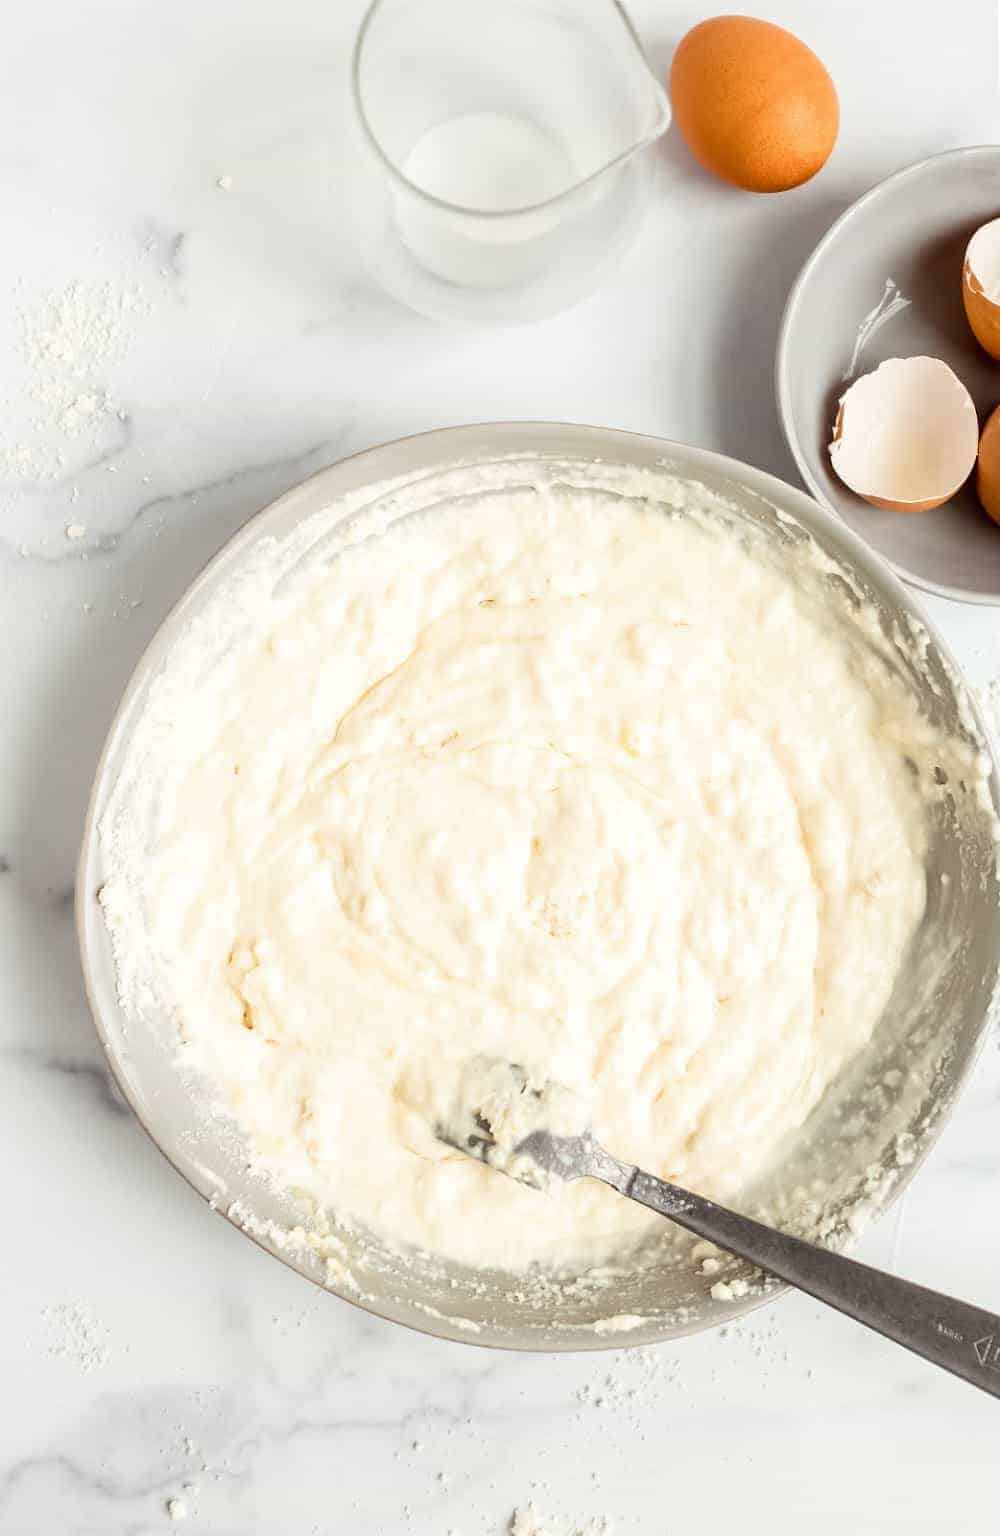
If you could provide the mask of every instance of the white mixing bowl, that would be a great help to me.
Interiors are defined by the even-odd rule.
[[[298,1271],[378,1315],[451,1339],[522,1349],[600,1348],[657,1341],[707,1327],[748,1310],[756,1298],[720,1301],[710,1295],[711,1282],[678,1251],[599,1292],[560,1293],[545,1303],[503,1277],[431,1260],[405,1262],[377,1240],[343,1232],[344,1264],[329,1270],[311,1249],[288,1247],[278,1236],[303,1218],[296,1200],[247,1173],[247,1147],[208,1113],[207,1088],[183,1077],[176,1061],[176,1030],[165,1013],[126,1019],[118,1001],[111,945],[98,898],[104,875],[99,827],[134,724],[177,636],[263,539],[279,539],[342,496],[404,475],[431,483],[435,471],[462,462],[511,460],[511,475],[523,475],[524,459],[582,465],[595,460],[668,471],[722,494],[744,518],[778,540],[802,540],[806,529],[878,613],[884,633],[895,646],[894,663],[930,719],[955,735],[982,741],[982,723],[945,649],[903,586],[842,522],[802,493],[752,468],[703,450],[611,430],[541,424],[501,424],[450,429],[392,443],[331,466],[256,516],[213,560],[167,619],[133,675],[109,734],[94,786],[79,865],[77,912],[84,971],[98,1031],[119,1085],[149,1134],[181,1174],[213,1205]],[[753,1191],[793,1217],[803,1191],[822,1185],[833,1239],[846,1234],[860,1211],[885,1203],[904,1186],[939,1130],[983,1040],[1000,957],[1000,908],[992,816],[972,785],[953,783],[933,816],[928,909],[913,954],[870,1045],[825,1096],[767,1186]],[[594,1329],[623,1313],[643,1321],[623,1332]],[[920,661],[912,644],[913,624],[927,628],[926,656]],[[829,579],[843,594],[848,587],[834,571]],[[998,789],[995,770],[989,786],[996,805]]]

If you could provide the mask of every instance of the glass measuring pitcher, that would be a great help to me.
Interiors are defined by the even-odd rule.
[[[362,25],[353,58],[352,217],[357,219],[366,267],[396,298],[431,316],[470,323],[523,321],[560,309],[596,287],[634,238],[648,197],[652,170],[648,149],[671,122],[667,96],[646,61],[637,36],[618,0],[373,0]]]

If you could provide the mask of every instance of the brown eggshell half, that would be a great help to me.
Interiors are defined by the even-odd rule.
[[[867,504],[877,508],[905,513],[927,511],[942,504],[949,496],[916,502],[901,502],[889,500],[885,498],[855,491]],[[840,406],[836,420],[833,441],[838,442],[841,436],[843,413],[843,407]]]
[[[951,369],[940,358],[918,357],[889,360],[853,382],[841,398],[829,449],[834,472],[856,494],[873,507],[905,513],[931,510],[950,500],[965,482],[975,464],[978,448],[978,422],[971,396]],[[922,482],[934,487],[927,495],[912,494]],[[891,494],[888,481],[899,484],[899,493]]]

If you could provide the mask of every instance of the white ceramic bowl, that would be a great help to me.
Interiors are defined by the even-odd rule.
[[[711,1280],[677,1257],[626,1278],[603,1294],[565,1296],[556,1308],[510,1294],[505,1279],[434,1262],[405,1264],[378,1243],[345,1236],[347,1266],[360,1283],[360,1295],[309,1252],[291,1252],[260,1230],[262,1222],[288,1229],[302,1216],[295,1200],[248,1176],[246,1149],[237,1134],[223,1135],[208,1113],[204,1087],[183,1079],[177,1065],[174,1027],[166,1015],[126,1019],[118,1003],[110,942],[98,898],[104,872],[99,827],[135,721],[174,641],[209,598],[222,588],[261,539],[282,537],[345,494],[399,476],[423,478],[458,462],[511,460],[513,476],[526,457],[568,466],[604,461],[670,471],[722,493],[744,518],[778,540],[802,539],[806,529],[874,604],[887,634],[905,634],[919,615],[907,591],[847,528],[800,492],[746,466],[702,450],[631,434],[577,426],[507,424],[453,429],[400,441],[345,460],[293,490],[252,520],[209,565],[167,619],[134,673],[108,736],[90,803],[79,867],[76,909],[84,971],[97,1029],[120,1087],[153,1140],[194,1187],[245,1230],[249,1213],[257,1240],[299,1271],[380,1315],[450,1339],[527,1349],[595,1348],[650,1342],[698,1330],[746,1311],[753,1300],[721,1302],[710,1297]],[[1000,911],[990,820],[968,786],[956,785],[932,827],[931,872],[950,876],[948,882],[934,881],[921,940],[870,1047],[828,1094],[781,1165],[779,1183],[758,1191],[773,1200],[819,1178],[827,1188],[831,1213],[845,1222],[874,1189],[902,1188],[947,1112],[983,1037],[1000,954]],[[925,667],[918,667],[908,646],[894,659],[932,719],[960,735],[977,716],[938,638],[930,632]],[[594,1331],[596,1321],[631,1313],[644,1321],[626,1333]],[[900,1137],[919,1130],[918,1157],[896,1173]],[[884,1088],[896,1072],[904,1086],[897,1094]]]
[[[970,390],[982,422],[1000,401],[1000,365],[980,350],[965,319],[961,291],[963,256],[969,238],[980,225],[1000,214],[1000,145],[955,150],[915,164],[874,187],[836,221],[805,264],[787,300],[776,355],[776,397],[786,437],[806,485],[908,581],[943,596],[980,603],[1000,603],[1000,531],[979,506],[971,480],[945,505],[923,513],[899,513],[870,507],[833,474],[828,453],[838,401],[850,380],[890,357],[926,354],[944,359]],[[873,314],[877,319],[855,355],[860,327]],[[879,303],[897,296],[907,302],[877,315]]]

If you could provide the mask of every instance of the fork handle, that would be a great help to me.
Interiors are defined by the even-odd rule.
[[[636,1169],[620,1192],[700,1236],[741,1257],[995,1397],[1000,1397],[1000,1320],[995,1314],[907,1281],[820,1246],[783,1233]]]

